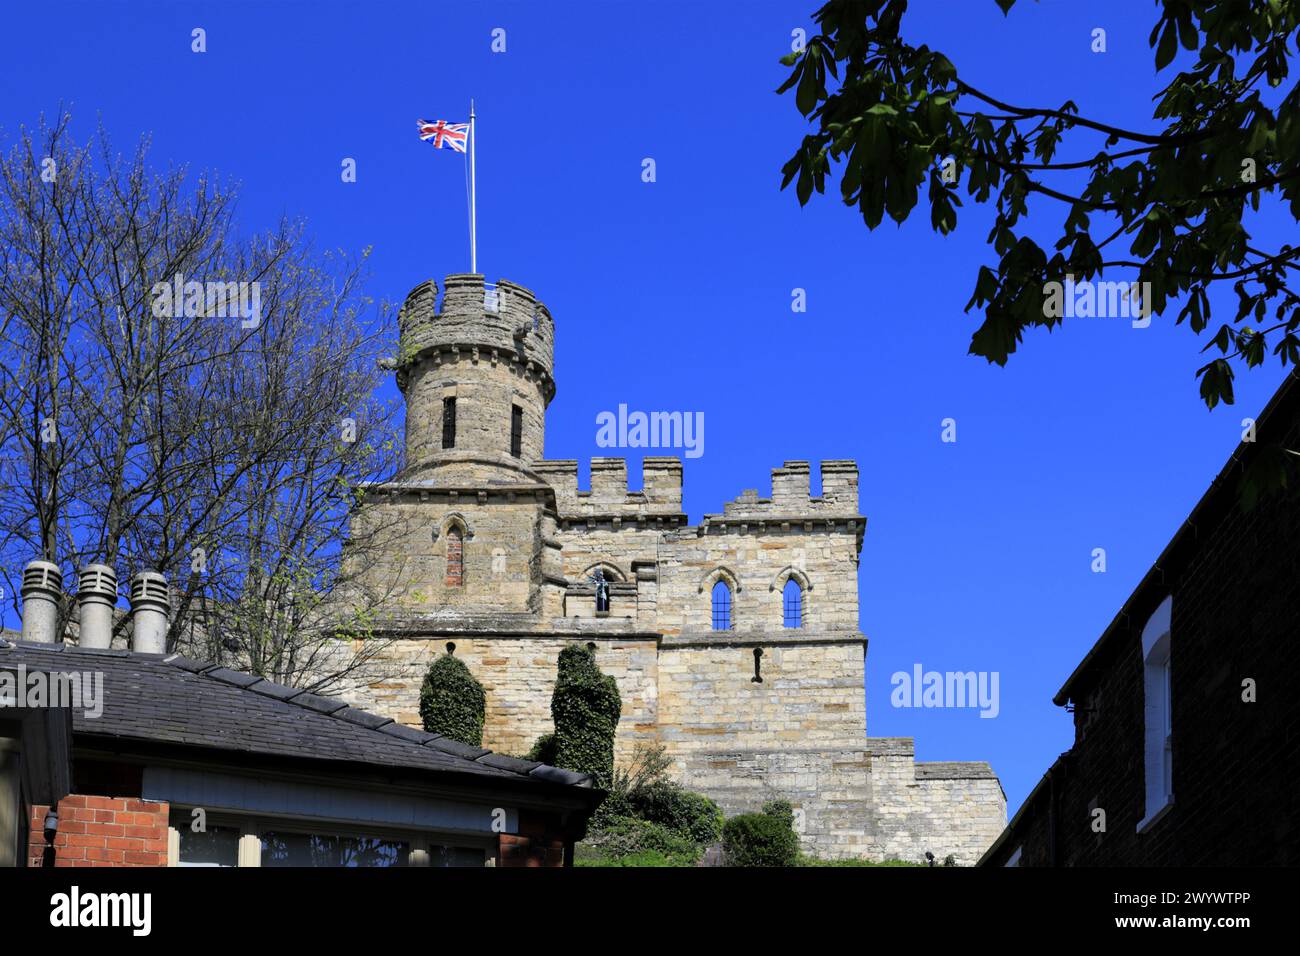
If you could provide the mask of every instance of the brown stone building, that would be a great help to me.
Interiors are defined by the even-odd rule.
[[[429,661],[447,651],[463,660],[487,691],[486,746],[520,755],[551,728],[550,705],[558,651],[575,640],[594,646],[601,669],[616,678],[624,706],[616,742],[618,760],[627,761],[638,743],[663,745],[682,783],[715,797],[729,814],[753,809],[776,796],[792,801],[806,849],[827,856],[921,857],[927,851],[973,863],[1005,824],[1005,797],[987,763],[915,764],[912,739],[866,737],[864,681],[866,639],[859,628],[858,559],[867,521],[859,512],[857,464],[849,460],[821,462],[821,494],[811,495],[809,462],[791,461],[773,470],[770,496],[749,489],[693,526],[682,511],[682,463],[677,457],[645,457],[640,489],[630,487],[624,458],[593,458],[590,489],[579,489],[577,461],[544,458],[545,411],[555,393],[552,316],[528,289],[505,281],[486,287],[482,275],[455,275],[414,288],[399,315],[401,349],[394,365],[407,408],[405,469],[394,481],[366,488],[351,531],[368,566],[352,573],[370,608],[382,602],[375,632],[395,641],[375,672],[347,690],[348,700],[418,727],[418,690]],[[629,447],[684,447],[684,413],[645,414]]]
[[[1292,373],[1257,420],[1254,439],[1241,444],[1105,632],[1053,699],[1074,713],[1075,741],[1053,764],[981,862],[992,866],[1201,865],[1295,865],[1300,862],[1300,693],[1300,498],[1296,488],[1245,509],[1238,494],[1242,477],[1288,449],[1300,449],[1300,385]]]

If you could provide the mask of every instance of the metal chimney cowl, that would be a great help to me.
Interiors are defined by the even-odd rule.
[[[170,597],[167,578],[159,572],[145,570],[133,576],[130,583],[130,594],[132,613],[132,651],[136,653],[162,654],[166,652],[166,639],[169,627]]]
[[[63,578],[59,565],[43,560],[33,560],[26,565],[23,572],[21,591],[22,601],[22,640],[39,643],[59,643],[62,638],[58,620]]]
[[[112,567],[100,564],[89,564],[80,569],[77,598],[79,607],[80,625],[79,643],[82,648],[95,649],[108,649],[111,645],[114,612],[117,599],[117,577]]]

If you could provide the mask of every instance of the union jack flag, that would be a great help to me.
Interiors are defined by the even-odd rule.
[[[431,142],[435,148],[441,148],[445,145],[456,151],[465,153],[469,124],[449,124],[443,120],[432,122],[418,120],[418,126],[420,139],[427,142]]]

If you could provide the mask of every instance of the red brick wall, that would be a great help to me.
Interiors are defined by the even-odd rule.
[[[58,829],[54,844],[54,867],[166,866],[169,805],[129,798],[69,795],[58,804]],[[47,847],[43,827],[48,806],[36,805],[31,810],[29,865],[36,867],[46,865]]]
[[[550,820],[546,817],[520,812],[519,834],[499,834],[498,865],[504,867],[561,867],[565,865],[566,849],[571,843],[560,830],[557,821]]]

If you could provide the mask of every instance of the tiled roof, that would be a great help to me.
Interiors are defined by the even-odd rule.
[[[117,650],[90,650],[67,645],[14,642],[0,638],[0,670],[25,665],[28,670],[103,673],[103,713],[91,718],[81,709],[73,709],[73,736],[181,745],[231,753],[363,764],[386,768],[450,772],[491,780],[545,782],[592,788],[592,777],[538,763],[505,756],[396,723],[391,719],[353,708],[337,698],[323,697],[219,666],[197,662],[179,655],[150,655]]]

